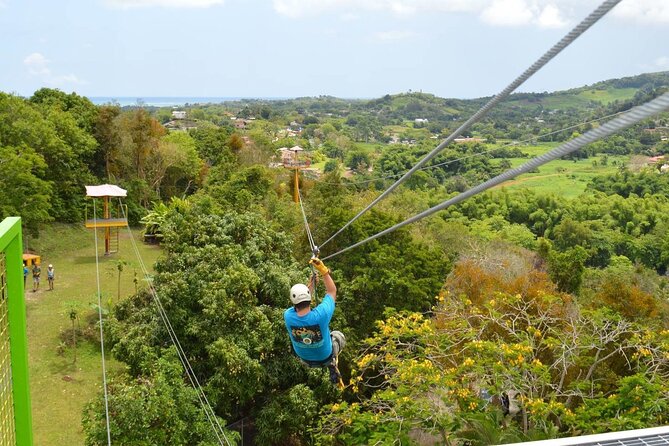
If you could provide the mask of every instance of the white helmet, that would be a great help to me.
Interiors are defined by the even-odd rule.
[[[290,293],[290,298],[293,305],[296,305],[302,302],[311,301],[311,297],[309,289],[306,285],[302,284],[296,284],[291,288]]]

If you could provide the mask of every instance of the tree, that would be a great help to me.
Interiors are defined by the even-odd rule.
[[[190,135],[195,142],[197,152],[200,158],[209,165],[214,166],[220,163],[230,163],[234,161],[234,156],[228,144],[230,136],[229,130],[223,127],[213,128],[201,128],[191,131]]]
[[[201,161],[197,154],[195,141],[185,132],[173,132],[163,137],[155,149],[147,155],[146,166],[146,179],[150,187],[154,189],[157,195],[163,198],[185,194],[193,186],[201,167]],[[183,191],[179,190],[181,184]]]
[[[50,211],[50,199],[52,192],[51,184],[41,179],[47,167],[42,157],[37,154],[30,148],[25,146],[18,148],[0,146],[0,220],[10,216],[21,216],[24,229],[30,234],[37,235],[40,224],[51,220]]]
[[[77,358],[77,327],[75,327],[75,322],[78,322],[79,318],[79,303],[75,301],[65,302],[66,310],[66,314],[71,323],[72,349],[73,347],[73,364],[76,364]]]
[[[370,160],[369,156],[365,151],[361,150],[355,150],[355,151],[348,153],[346,165],[353,170],[360,172],[366,171],[370,164]]]
[[[581,285],[585,268],[585,262],[588,256],[586,250],[582,247],[578,245],[563,252],[554,251],[550,251],[548,259],[548,270],[552,279],[557,285],[559,290],[563,292],[573,293],[577,293]]]
[[[121,142],[120,135],[116,128],[114,123],[121,112],[119,106],[100,106],[98,115],[94,125],[93,135],[98,143],[98,150],[96,154],[96,163],[93,170],[99,174],[103,172],[105,177],[109,179],[119,176],[119,167],[115,162],[118,156]],[[101,165],[105,170],[100,169]]]
[[[331,159],[325,162],[324,169],[323,168],[324,173],[329,173],[338,170],[339,166],[339,162],[336,160]]]
[[[50,197],[50,214],[54,219],[71,222],[83,220],[84,197],[82,192],[84,184],[90,184],[91,176],[87,166],[95,150],[95,140],[79,127],[74,117],[68,112],[55,105],[41,104],[36,105],[17,97],[0,93],[0,147],[13,147],[16,153],[24,153],[32,158],[31,164],[35,164],[35,159],[30,153],[38,154],[48,167],[41,170],[32,168],[32,172],[55,187]]]
[[[189,352],[193,368],[217,413],[227,419],[258,417],[263,420],[259,438],[289,438],[305,430],[305,424],[286,421],[294,415],[285,412],[284,403],[294,401],[295,407],[312,408],[332,399],[332,388],[325,373],[308,370],[286,352],[290,352],[289,341],[282,323],[282,313],[286,305],[286,292],[292,283],[303,280],[291,258],[291,245],[286,236],[271,229],[270,224],[257,213],[223,211],[211,197],[203,195],[194,198],[190,207],[170,210],[163,226],[163,247],[167,257],[156,266],[157,272],[154,282],[166,312],[184,349]],[[164,355],[163,347],[169,339],[156,318],[150,297],[141,291],[138,295],[117,305],[109,323],[115,357],[127,363],[133,380],[127,386],[137,387],[152,368],[154,360]],[[312,389],[318,404],[303,400],[305,389],[292,389],[302,382]],[[252,171],[239,178],[253,179]],[[246,181],[253,191],[255,181]],[[127,389],[135,395],[140,389]]]
[[[512,441],[548,438],[602,431],[612,424],[628,430],[666,423],[666,404],[660,395],[666,392],[665,374],[668,331],[658,332],[650,326],[638,326],[605,309],[584,310],[568,295],[557,292],[544,273],[532,270],[530,258],[521,266],[491,265],[489,261],[478,266],[469,259],[459,263],[438,297],[430,317],[418,313],[387,311],[385,319],[377,323],[377,329],[364,343],[364,348],[356,358],[351,382],[358,401],[332,404],[323,416],[316,434],[318,443],[327,444],[389,444],[397,440],[409,444],[421,437],[440,444],[457,444],[464,439],[479,445],[495,443],[507,434]],[[509,399],[508,409],[515,415],[502,419],[498,414],[501,409],[500,396],[505,394]]]
[[[135,379],[123,374],[110,380],[108,387],[108,397],[110,417],[109,421],[111,436],[113,444],[136,445],[149,445],[168,444],[178,446],[196,445],[211,446],[219,444],[212,426],[200,405],[196,391],[186,385],[183,381],[181,365],[176,358],[176,353],[173,351],[154,363],[149,373],[141,378]],[[107,438],[104,397],[101,395],[85,407],[82,420],[87,446],[102,446],[107,444]],[[224,434],[230,441],[236,443],[239,437],[237,433],[226,430]],[[226,426],[226,421],[219,418],[217,422],[222,426]]]
[[[133,111],[122,113],[116,120],[116,130],[120,136],[121,149],[119,156],[119,161],[123,163],[123,171],[122,175],[127,178],[136,178],[140,180],[146,180],[146,175],[147,161],[152,152],[156,151],[159,145],[161,139],[166,133],[165,129],[142,108],[139,108]]]

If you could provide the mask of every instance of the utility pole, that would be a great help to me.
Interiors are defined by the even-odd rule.
[[[294,179],[293,196],[293,200],[296,204],[299,203],[299,173],[301,169],[305,164],[299,161],[299,152],[305,150],[298,146],[295,146],[289,149],[285,148],[279,150],[284,151],[289,150],[293,152],[293,159],[289,162],[284,161],[284,167],[290,169],[294,170]]]

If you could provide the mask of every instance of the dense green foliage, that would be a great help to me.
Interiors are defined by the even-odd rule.
[[[292,355],[282,316],[291,284],[307,281],[309,250],[300,209],[292,202],[293,174],[282,168],[275,150],[300,144],[306,158],[324,174],[304,171],[298,179],[307,217],[317,243],[326,240],[394,179],[413,165],[485,100],[447,100],[418,92],[361,101],[325,97],[186,106],[190,130],[177,130],[169,109],[97,107],[81,96],[44,89],[27,99],[0,93],[0,217],[18,213],[33,234],[48,220],[80,222],[85,212],[83,185],[109,181],[127,188],[130,219],[159,240],[164,253],[151,280],[183,348],[218,417],[236,443],[241,425],[256,444],[490,444],[667,424],[666,400],[669,395],[669,282],[669,174],[662,173],[663,158],[646,159],[669,152],[666,115],[657,117],[573,155],[604,165],[617,161],[608,174],[594,178],[576,200],[529,190],[497,190],[478,195],[435,216],[375,240],[327,261],[338,287],[337,310],[331,326],[346,333],[347,345],[339,361],[348,388],[334,389],[325,370],[308,368]],[[329,255],[454,195],[598,124],[589,121],[628,108],[666,90],[666,72],[550,94],[517,94],[464,135],[471,138],[451,145],[391,196],[323,248]],[[128,367],[114,377],[109,390],[113,444],[217,444],[147,289],[142,289],[115,305],[104,325],[113,356]],[[99,394],[84,411],[83,424],[89,446],[106,444],[103,400]],[[634,156],[643,158],[646,168],[626,164]],[[541,147],[528,147],[526,139],[545,142]]]

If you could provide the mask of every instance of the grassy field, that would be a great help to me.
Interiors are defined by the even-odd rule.
[[[636,93],[639,90],[635,88],[620,88],[616,89],[597,90],[595,89],[590,90],[586,90],[579,93],[578,96],[588,100],[592,100],[607,104],[616,100],[624,100],[631,99]]]
[[[578,92],[561,92],[540,99],[539,102],[543,107],[551,109],[565,109],[587,107],[592,101],[601,103],[605,105],[616,100],[626,100],[632,98],[638,90],[634,88],[611,88],[607,89],[588,89]],[[521,103],[530,104],[527,100],[522,100]]]
[[[620,165],[626,165],[629,161],[629,156],[608,156],[607,165],[602,165],[601,156],[577,161],[565,160],[555,160],[539,168],[539,172],[524,174],[498,187],[511,190],[523,188],[530,188],[539,193],[551,193],[568,198],[575,198],[585,191],[588,184],[594,176],[615,173]],[[525,158],[509,159],[513,167],[518,167],[529,160]],[[544,149],[541,153],[547,151]]]
[[[412,139],[428,138],[431,134],[427,128],[414,128],[412,123],[407,121],[404,125],[388,125],[383,128],[385,133],[397,135],[398,137],[402,137],[404,135]]]
[[[63,344],[62,333],[72,326],[67,312],[69,307],[76,306],[79,316],[81,329],[90,324],[92,334],[97,328],[94,321],[98,312],[90,306],[96,301],[96,270],[93,232],[80,227],[54,225],[44,229],[39,239],[25,238],[24,245],[33,249],[42,257],[42,283],[38,292],[32,292],[30,276],[28,280],[26,295],[27,321],[34,442],[36,446],[62,445],[75,446],[84,444],[81,417],[83,406],[98,392],[102,384],[101,356],[99,343],[92,340],[81,340],[77,349],[77,360],[74,364],[74,349]],[[117,301],[117,260],[128,261],[121,276],[121,297],[134,292],[133,272],[137,269],[140,280],[139,287],[143,286],[139,264],[135,257],[127,231],[121,231],[120,252],[107,257],[100,255],[100,280],[104,307],[108,300]],[[159,248],[138,243],[142,257],[149,268],[161,253]],[[46,280],[46,267],[51,262],[54,266],[56,276],[54,290],[49,292]],[[107,350],[107,365],[109,375],[120,369],[123,365],[112,360]],[[98,233],[99,252],[103,252],[103,232]],[[135,231],[135,239],[139,240],[139,232]]]

